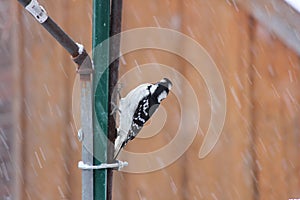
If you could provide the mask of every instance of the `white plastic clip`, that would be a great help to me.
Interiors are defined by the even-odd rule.
[[[43,23],[47,20],[48,16],[47,13],[43,7],[39,5],[38,1],[36,0],[31,0],[31,2],[24,8],[33,15],[39,23]]]
[[[92,165],[85,164],[83,161],[79,161],[78,164],[78,168],[82,169],[83,170],[88,170],[101,169],[118,168],[118,170],[122,169],[123,167],[128,166],[128,162],[124,161],[120,161],[118,159],[116,163],[106,164],[108,163],[103,163],[99,165],[94,166]]]

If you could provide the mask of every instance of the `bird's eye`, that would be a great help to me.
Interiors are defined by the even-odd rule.
[[[157,101],[159,101],[159,103],[166,98],[161,98]]]

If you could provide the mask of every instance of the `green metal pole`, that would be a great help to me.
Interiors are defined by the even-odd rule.
[[[110,23],[109,25],[110,9],[110,0],[93,0],[93,60],[95,69],[93,83],[95,90],[95,95],[94,102],[95,108],[94,117],[95,121],[94,126],[94,165],[97,165],[107,161],[107,143],[108,121],[108,80],[109,50],[109,43],[107,42],[103,44],[102,42],[109,38],[109,31]],[[106,169],[102,170],[94,170],[94,200],[106,200],[107,196],[107,170]]]

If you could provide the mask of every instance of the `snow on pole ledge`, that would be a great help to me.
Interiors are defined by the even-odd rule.
[[[286,4],[287,3],[300,13],[300,1],[298,0],[285,0]]]
[[[33,15],[39,23],[44,23],[48,18],[47,12],[45,10],[42,6],[40,6],[37,0],[31,0],[31,2],[24,8]]]
[[[84,46],[82,44],[76,43],[76,44],[78,47],[78,53],[81,54],[82,54],[84,50]]]
[[[78,164],[78,168],[82,169],[83,170],[100,169],[117,168],[118,168],[118,170],[122,169],[124,167],[128,166],[128,162],[124,161],[119,161],[118,159],[118,162],[109,164],[105,163],[99,164],[101,165],[97,165],[95,166],[86,164],[82,161],[79,161]]]

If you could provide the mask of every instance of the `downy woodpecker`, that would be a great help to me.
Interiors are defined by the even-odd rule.
[[[172,86],[171,80],[165,78],[160,81],[154,84],[150,84],[148,83],[140,85],[134,89],[129,92],[125,98],[121,98],[119,106],[120,114],[120,122],[119,126],[117,130],[117,137],[115,141],[115,149],[114,158],[115,160],[121,150],[128,142],[130,140],[134,139],[138,133],[139,133],[143,126],[155,112],[159,106],[162,100],[166,98]]]

